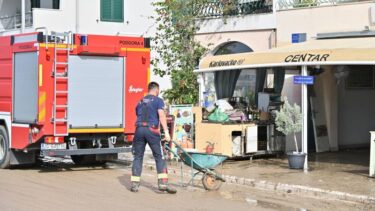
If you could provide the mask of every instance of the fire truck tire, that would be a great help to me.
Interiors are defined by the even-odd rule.
[[[6,129],[2,126],[0,126],[0,169],[5,169],[10,167],[10,152],[9,141]]]
[[[96,159],[96,155],[72,155],[71,158],[74,163],[74,164],[79,165],[103,165],[107,162],[105,161],[97,161]]]

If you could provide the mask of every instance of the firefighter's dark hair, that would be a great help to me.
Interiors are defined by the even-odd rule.
[[[148,91],[152,90],[156,88],[160,89],[159,88],[159,84],[155,82],[150,82],[148,85]]]

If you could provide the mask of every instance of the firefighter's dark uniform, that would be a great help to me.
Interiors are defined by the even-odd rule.
[[[145,148],[147,143],[149,145],[152,151],[156,164],[159,182],[166,183],[168,179],[166,164],[165,162],[161,145],[161,140],[159,128],[160,122],[159,123],[158,109],[164,109],[164,103],[162,99],[156,96],[151,95],[147,95],[139,102],[136,108],[137,119],[136,124],[136,130],[133,142],[133,149],[132,149],[134,157],[131,180],[133,182],[139,182],[142,171],[143,160]]]

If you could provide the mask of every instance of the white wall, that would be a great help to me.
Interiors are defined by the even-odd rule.
[[[133,0],[124,0],[124,23],[108,22],[104,22],[100,21],[100,0],[80,0],[78,5],[80,14],[79,17],[79,28],[78,32],[90,33],[99,34],[116,34],[119,32],[126,34],[135,34],[148,36],[152,34],[152,26],[154,21],[152,19],[148,18],[154,14],[154,10],[151,4],[152,0],[135,1]]]
[[[200,29],[197,34],[224,32],[245,31],[251,30],[255,30],[276,29],[276,16],[272,13],[268,14],[257,14],[238,16],[222,18],[210,18],[202,20],[200,24]]]
[[[364,90],[366,89],[350,90],[346,89],[344,81],[339,86],[338,97],[339,117],[338,115],[339,123],[339,146],[362,145],[368,145],[370,142],[370,135],[369,131],[375,131],[375,90]]]
[[[235,41],[240,42],[250,47],[253,51],[257,51],[269,49],[274,44],[275,36],[272,30],[261,30],[259,31],[245,31],[237,32],[238,31],[231,32],[222,32],[206,34],[199,34],[195,36],[195,39],[205,46],[209,46],[210,49],[214,49],[223,44],[230,41]]]
[[[34,28],[41,27],[47,27],[49,31],[56,31],[58,32],[71,31],[75,32],[76,22],[75,4],[71,1],[65,0],[60,0],[60,9],[58,10],[53,9],[37,8],[33,8],[33,22]]]

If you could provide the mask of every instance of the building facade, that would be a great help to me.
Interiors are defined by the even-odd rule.
[[[212,8],[219,8],[208,4],[201,22],[201,29],[195,38],[212,50],[208,53],[214,55],[231,43],[240,43],[248,47],[255,52],[277,47],[281,47],[318,38],[337,39],[348,37],[374,36],[375,18],[375,1],[361,1],[343,0],[327,1],[321,0],[303,1],[276,0],[269,2],[261,0],[255,1],[238,0],[230,12],[218,11]],[[327,67],[316,67],[322,69],[322,73],[316,76],[316,82],[309,93],[314,93],[310,103],[312,110],[309,114],[310,118],[314,118],[316,127],[320,129],[328,146],[323,149],[316,149],[317,146],[311,146],[311,150],[322,151],[334,151],[345,148],[368,147],[370,138],[369,131],[374,130],[375,124],[373,120],[375,116],[370,107],[375,99],[375,89],[371,86],[363,87],[350,85],[351,81],[357,80],[353,83],[359,84],[371,78],[370,84],[374,83],[374,71],[372,66],[325,66]],[[283,95],[288,97],[289,101],[293,103],[301,104],[301,87],[293,83],[293,76],[301,73],[294,68],[287,68],[286,71]],[[245,80],[256,78],[253,70],[242,71],[238,80],[236,89],[241,90]],[[272,88],[272,72],[266,80],[266,87]],[[235,91],[235,95],[246,97],[246,92]],[[341,78],[337,75],[344,70],[347,77]],[[241,51],[231,51],[227,49],[227,53],[241,53]],[[294,147],[287,144],[287,150]],[[322,139],[319,135],[316,139]]]
[[[63,32],[72,31],[73,33],[111,35],[125,35],[151,37],[155,35],[156,31],[155,21],[150,17],[154,15],[154,8],[152,4],[152,0],[135,1],[131,0],[0,0],[0,36],[3,35],[15,34],[23,32],[32,32],[39,28],[45,27],[49,31]],[[151,73],[151,79],[160,82],[162,89],[171,88],[170,79],[166,77],[161,78]],[[24,29],[22,29],[22,5],[24,5],[25,11],[25,20]],[[152,57],[158,56],[152,53]]]

